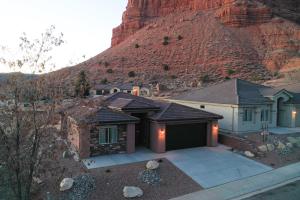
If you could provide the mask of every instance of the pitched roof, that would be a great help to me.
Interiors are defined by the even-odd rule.
[[[100,108],[95,112],[86,117],[86,118],[84,121],[87,123],[98,123],[102,124],[115,123],[130,123],[128,122],[135,123],[139,121],[139,119],[138,118],[128,115],[124,113],[120,112],[104,107]]]
[[[174,103],[165,103],[162,111],[150,117],[150,119],[158,121],[171,121],[182,120],[180,121],[187,120],[191,120],[210,119],[222,119],[223,117],[219,115],[211,113],[201,110],[193,108],[178,104]]]
[[[120,92],[116,93],[110,95],[106,97],[105,102],[108,104],[110,104],[117,99],[121,98],[126,99],[136,100],[137,101],[142,103],[149,104],[155,106],[157,105],[156,101],[146,98],[138,96],[135,96],[131,94]]]
[[[129,110],[138,110],[142,109],[147,110],[159,110],[160,108],[160,107],[153,104],[148,103],[146,102],[142,102],[135,99],[118,98],[118,99],[113,100],[109,105],[109,107],[114,109]]]
[[[179,100],[195,101],[215,103],[240,105],[243,104],[255,104],[270,103],[271,100],[263,96],[260,92],[261,89],[270,88],[265,86],[238,79],[233,79],[228,81],[198,90],[191,91],[172,98],[172,99]]]

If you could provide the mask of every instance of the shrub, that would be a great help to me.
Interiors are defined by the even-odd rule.
[[[228,75],[231,75],[235,73],[235,70],[231,69],[228,69],[227,72]]]
[[[182,40],[184,38],[180,35],[178,35],[177,39],[180,40]]]
[[[136,75],[134,71],[130,71],[128,74],[129,77],[135,77]]]
[[[208,74],[206,74],[202,76],[201,75],[200,79],[202,83],[206,83],[210,82],[210,78]]]
[[[106,61],[104,63],[105,68],[106,66],[107,68],[110,64]]]
[[[164,38],[163,45],[168,45],[169,43],[169,39],[171,39],[167,36],[164,36],[163,40]]]
[[[176,79],[179,78],[175,75],[171,75],[171,79]]]
[[[163,44],[164,46],[165,44],[165,46],[169,44],[169,42],[168,41],[164,41]]]
[[[231,78],[227,76],[223,79],[228,80],[232,79]]]
[[[98,64],[99,66],[102,65],[102,61],[99,61]]]
[[[165,71],[169,71],[170,69],[169,65],[165,64],[163,64],[163,68]]]
[[[135,48],[139,48],[141,46],[139,44],[135,44]]]
[[[107,84],[108,82],[107,78],[105,78],[101,80],[101,84]]]
[[[111,69],[107,69],[107,71],[106,72],[111,74],[112,72],[113,74],[113,70]]]

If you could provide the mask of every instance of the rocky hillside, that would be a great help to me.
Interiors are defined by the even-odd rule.
[[[127,8],[123,15],[122,23],[113,30],[112,47],[83,63],[77,66],[54,72],[58,75],[53,77],[70,83],[80,70],[86,69],[93,84],[105,79],[111,82],[131,81],[142,82],[158,82],[166,85],[171,89],[187,85],[194,86],[204,82],[213,82],[236,77],[252,80],[263,80],[275,78],[281,71],[300,68],[300,48],[299,3],[293,0],[179,0],[128,0]]]

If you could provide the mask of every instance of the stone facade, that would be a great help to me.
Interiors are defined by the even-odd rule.
[[[111,154],[126,153],[127,149],[127,126],[126,124],[124,125],[115,125],[118,126],[118,142],[113,144],[99,144],[99,130],[101,127],[102,126],[95,125],[91,127],[90,134],[91,138],[90,139],[90,152],[91,156],[95,156]]]

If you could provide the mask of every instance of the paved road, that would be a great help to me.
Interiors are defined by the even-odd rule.
[[[299,200],[300,198],[300,181],[296,181],[298,182],[291,183],[285,186],[271,190],[267,192],[258,195],[252,196],[254,197],[243,199],[246,200]]]
[[[174,164],[178,168],[181,170],[204,188],[209,188],[226,183],[263,173],[272,170],[272,168],[227,150],[224,146],[221,145],[217,147],[206,147],[186,149],[171,151],[161,154],[157,154],[147,149],[140,149],[135,153],[129,154],[101,156],[84,160],[84,162],[88,168],[94,168],[117,165],[130,163],[160,158],[166,158]]]

